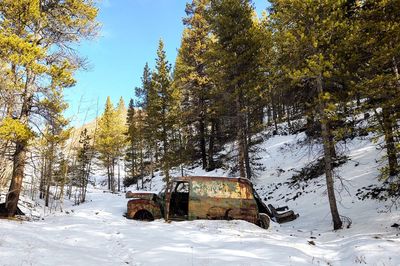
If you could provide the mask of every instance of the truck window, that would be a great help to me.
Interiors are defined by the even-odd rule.
[[[182,193],[189,193],[189,183],[187,182],[181,182],[177,184],[175,192]]]

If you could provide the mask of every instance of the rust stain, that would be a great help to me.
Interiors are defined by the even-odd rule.
[[[127,206],[127,218],[132,219],[134,218],[136,213],[142,210],[145,210],[151,213],[154,219],[158,219],[162,218],[161,210],[159,205],[153,201],[152,200],[144,199],[133,199],[128,201]]]
[[[154,195],[155,196],[157,195],[153,193],[139,192],[134,192],[128,191],[125,195],[126,198],[134,198],[145,199],[149,199],[149,200],[153,199]]]

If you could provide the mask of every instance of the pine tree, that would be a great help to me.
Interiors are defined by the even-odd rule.
[[[166,55],[164,49],[164,44],[162,40],[160,40],[157,52],[156,66],[152,76],[152,86],[154,91],[154,95],[149,95],[147,112],[149,116],[153,118],[156,126],[155,135],[161,146],[162,150],[162,168],[165,175],[165,179],[169,181],[169,173],[171,166],[171,149],[169,136],[171,136],[173,124],[173,112],[176,102],[174,98],[175,97],[171,83],[171,74],[170,76],[171,67],[166,58]]]
[[[235,137],[238,148],[238,166],[240,176],[250,178],[253,176],[250,154],[250,146],[251,138],[254,133],[250,131],[250,122],[253,111],[260,109],[257,105],[261,102],[260,96],[261,94],[261,82],[263,76],[261,60],[263,58],[261,54],[262,46],[259,29],[253,18],[254,9],[250,1],[242,0],[230,0],[226,1],[218,0],[211,1],[207,17],[209,22],[211,31],[215,39],[210,57],[214,63],[210,68],[210,74],[216,84],[217,90],[214,94],[220,99],[219,106],[216,107],[218,114],[229,118],[230,122],[230,131]]]
[[[145,149],[150,147],[149,145],[145,145],[146,140],[144,132],[145,128],[145,118],[141,109],[135,107],[133,100],[131,98],[129,105],[127,117],[127,134],[128,146],[126,150],[125,159],[125,163],[128,174],[123,182],[126,187],[130,185],[135,182],[139,190],[139,177],[143,187],[143,181],[144,176],[147,172],[145,168]]]
[[[136,123],[136,137],[135,135],[136,143],[136,148],[138,152],[137,157],[138,173],[141,179],[142,186],[143,188],[144,178],[145,174],[149,174],[146,168],[145,163],[146,155],[145,157],[146,149],[148,150],[151,147],[148,145],[146,145],[145,123],[145,119],[146,117],[143,110],[139,108],[135,117]]]
[[[26,135],[31,135],[29,127],[31,118],[36,104],[35,99],[39,99],[42,94],[54,89],[59,91],[74,84],[72,74],[80,65],[76,59],[75,53],[71,53],[70,49],[64,49],[66,45],[70,47],[82,39],[92,36],[96,29],[95,19],[97,15],[97,10],[93,5],[92,1],[81,0],[61,2],[47,1],[13,0],[0,1],[0,12],[1,16],[0,27],[0,56],[5,63],[15,96],[14,100],[21,104],[13,106],[9,111],[7,119],[14,119],[14,125]],[[14,140],[15,151],[13,157],[13,167],[11,183],[6,201],[7,216],[11,216],[15,214],[24,176],[24,171],[30,138],[23,137]]]
[[[143,147],[141,157],[142,159],[140,165],[140,173],[142,181],[142,189],[143,187],[143,178],[145,173],[149,172],[152,179],[154,171],[157,162],[159,150],[159,143],[158,136],[154,133],[158,131],[158,123],[157,125],[158,117],[157,108],[158,100],[158,96],[154,88],[152,78],[152,73],[147,63],[146,63],[143,71],[142,82],[142,87],[135,87],[135,95],[137,98],[137,107],[142,109],[137,112],[138,120],[141,125],[141,146]],[[145,159],[148,161],[149,169],[145,168]]]
[[[138,189],[138,180],[137,176],[138,172],[137,155],[137,149],[138,133],[136,119],[136,112],[134,102],[132,98],[129,103],[127,114],[127,136],[128,146],[126,150],[125,159],[125,164],[127,171],[128,175],[126,177],[124,181],[124,186],[128,186],[132,183],[136,183]]]
[[[91,143],[92,137],[88,133],[87,127],[81,131],[79,142],[80,146],[77,151],[77,162],[75,176],[75,185],[80,188],[79,203],[85,202],[86,198],[87,187],[89,182],[89,178],[91,171],[90,167],[92,158],[93,148]]]
[[[181,91],[182,99],[181,106],[182,118],[187,132],[188,142],[192,144],[192,153],[200,153],[203,169],[213,170],[214,166],[212,151],[214,148],[212,142],[209,141],[210,135],[208,131],[209,124],[217,118],[211,118],[210,109],[212,102],[210,94],[213,85],[209,77],[206,72],[207,64],[207,53],[211,43],[210,34],[210,29],[205,14],[209,0],[195,0],[186,5],[185,11],[187,16],[183,21],[186,28],[183,33],[181,44],[175,66],[174,73],[174,86]],[[210,150],[207,154],[207,142],[212,144],[209,146]],[[192,134],[191,129],[194,123],[196,129]],[[199,151],[194,150],[195,147],[199,147]],[[199,157],[194,154],[193,158]]]
[[[116,110],[113,106],[110,97],[108,97],[105,105],[105,109],[103,114],[100,119],[98,125],[98,130],[96,138],[96,149],[100,155],[100,159],[107,170],[107,179],[108,189],[114,192],[116,188],[115,171],[115,167],[118,162],[119,158],[123,155],[123,150],[125,146],[125,123],[123,119],[121,119],[121,113],[119,112],[122,108],[121,105]]]
[[[340,69],[341,58],[338,51],[349,29],[345,11],[344,2],[327,0],[321,1],[317,4],[306,1],[288,1],[273,0],[271,10],[273,27],[279,46],[279,53],[288,57],[280,59],[281,67],[293,83],[297,84],[299,89],[306,87],[311,91],[313,107],[317,110],[314,115],[316,120],[320,122],[324,155],[325,171],[330,208],[335,231],[343,226],[337,209],[332,166],[336,156],[335,147],[331,123],[337,119],[335,115],[337,106],[339,88],[343,90],[343,86],[337,86],[341,76]]]
[[[118,128],[123,131],[121,133],[120,131],[118,136],[121,140],[120,146],[118,147],[120,150],[120,155],[117,159],[117,167],[118,171],[117,186],[118,191],[121,191],[121,162],[123,162],[123,153],[125,148],[126,142],[126,130],[127,132],[126,123],[127,110],[125,104],[125,103],[122,97],[120,97],[119,103],[118,103],[116,111],[117,115],[117,122]]]
[[[65,143],[70,138],[71,128],[67,128],[69,121],[63,117],[63,113],[68,106],[64,101],[62,93],[60,91],[53,89],[46,94],[44,99],[39,102],[40,109],[45,110],[45,114],[42,115],[46,120],[46,128],[42,136],[44,148],[43,156],[45,165],[43,169],[41,187],[41,192],[42,196],[45,200],[45,206],[49,207],[50,193],[50,188],[54,183],[55,179],[54,174],[56,171],[56,165],[59,160],[58,155],[65,147]]]
[[[144,68],[143,73],[141,80],[142,82],[142,86],[140,87],[136,87],[135,90],[135,95],[138,100],[138,102],[137,106],[143,109],[143,110],[147,110],[148,104],[149,93],[151,93],[152,87],[152,81],[151,70],[148,65],[148,63],[146,63]]]
[[[376,117],[379,123],[372,129],[383,133],[386,145],[388,164],[384,177],[396,176],[400,170],[398,161],[399,141],[395,139],[398,134],[398,127],[396,121],[399,117],[400,97],[400,77],[399,73],[400,49],[400,20],[398,15],[400,11],[400,7],[398,1],[365,1],[359,4],[354,17],[357,26],[355,28],[351,43],[353,48],[351,52],[357,56],[356,61],[359,80],[356,80],[356,92],[359,97],[365,97],[369,101],[363,102],[364,110],[372,109],[377,110],[382,107],[381,112],[376,111]]]

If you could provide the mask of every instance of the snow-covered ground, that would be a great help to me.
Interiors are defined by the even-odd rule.
[[[400,265],[400,229],[390,226],[395,223],[400,223],[400,211],[394,208],[388,213],[389,202],[379,202],[371,200],[359,201],[355,195],[358,188],[378,182],[376,178],[379,174],[380,159],[383,155],[368,138],[357,138],[347,143],[345,148],[350,160],[336,171],[342,179],[345,187],[338,196],[340,214],[350,218],[352,222],[351,227],[333,232],[325,188],[323,175],[300,188],[290,188],[285,184],[292,175],[317,157],[318,145],[312,149],[297,144],[305,139],[304,134],[283,136],[273,136],[262,144],[265,149],[262,162],[266,168],[254,182],[260,195],[276,206],[290,205],[288,206],[301,216],[295,221],[281,225],[273,224],[270,229],[265,230],[244,221],[209,221],[175,222],[167,223],[162,220],[151,222],[140,222],[126,219],[122,216],[126,210],[126,200],[123,195],[105,193],[101,190],[91,189],[88,195],[88,202],[79,206],[65,206],[65,213],[56,213],[34,222],[21,222],[0,220],[0,265],[180,265],[381,265]],[[222,175],[227,173],[220,169],[214,172],[205,173],[198,169],[192,169],[188,174]],[[159,190],[162,185],[158,175],[152,185],[151,190]],[[338,191],[341,189],[340,182],[336,182]]]

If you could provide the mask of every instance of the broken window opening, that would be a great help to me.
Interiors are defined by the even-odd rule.
[[[171,196],[169,210],[170,217],[173,219],[185,219],[185,221],[188,217],[189,194],[189,182],[176,182],[175,188],[171,194]]]

